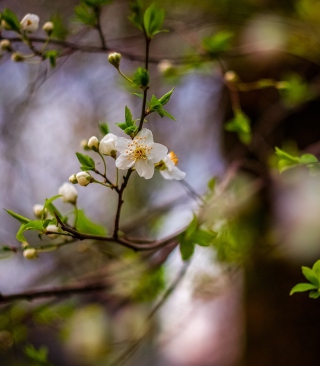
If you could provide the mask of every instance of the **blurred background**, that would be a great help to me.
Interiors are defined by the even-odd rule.
[[[35,261],[27,261],[21,254],[3,255],[0,265],[0,292],[4,295],[40,288],[78,284],[84,281],[102,279],[112,283],[111,290],[61,299],[55,298],[2,305],[0,316],[0,361],[9,365],[49,365],[88,366],[95,365],[224,366],[318,365],[320,353],[319,341],[320,315],[318,303],[303,293],[289,297],[290,290],[296,283],[304,281],[299,268],[303,265],[311,266],[320,256],[319,238],[320,188],[319,176],[310,176],[304,168],[289,170],[280,175],[275,168],[274,150],[276,146],[320,155],[319,100],[320,87],[319,68],[320,1],[316,0],[277,1],[269,0],[205,0],[156,0],[145,4],[155,3],[167,11],[164,26],[169,32],[160,34],[151,42],[150,93],[159,97],[175,86],[174,93],[166,108],[178,121],[151,115],[147,123],[157,140],[179,156],[179,168],[187,173],[186,181],[198,195],[206,195],[206,205],[199,210],[199,201],[182,182],[164,180],[158,173],[148,182],[134,174],[126,192],[121,225],[122,230],[134,236],[158,238],[174,233],[189,223],[196,209],[206,225],[219,233],[211,248],[197,247],[188,269],[182,261],[178,250],[165,250],[141,256],[111,244],[83,242],[43,254]],[[8,53],[2,52],[0,60],[0,206],[31,218],[33,205],[57,194],[59,187],[80,169],[75,152],[84,152],[79,142],[94,135],[102,138],[97,125],[106,121],[114,134],[122,134],[115,123],[123,122],[125,105],[129,106],[135,118],[140,116],[141,102],[108,61],[108,52],[115,51],[122,53],[121,70],[131,76],[144,57],[144,40],[140,31],[129,22],[129,1],[115,0],[102,10],[101,25],[108,50],[93,52],[67,50],[54,69],[46,62],[12,62]],[[41,24],[54,17],[61,25],[60,38],[74,44],[102,47],[97,31],[80,23],[73,14],[78,1],[0,0],[0,9],[9,8],[21,19],[27,13],[39,14]],[[115,193],[100,186],[77,187],[79,194],[78,204],[91,219],[112,231],[117,198]],[[244,145],[235,133],[223,129],[239,106],[250,121],[252,132],[251,144]],[[19,245],[14,236],[20,225],[2,209],[0,213],[0,244],[13,246]],[[236,93],[224,74],[232,70],[245,87]],[[165,303],[153,314],[154,306],[173,282],[174,290]],[[286,89],[266,84],[256,88],[259,79],[286,83]],[[28,241],[38,244],[39,240],[35,234],[27,233]],[[215,176],[217,189],[208,189],[207,183]],[[14,48],[26,53],[26,46],[16,41]],[[13,32],[2,30],[1,38],[14,37]],[[57,201],[57,207],[66,213],[69,208]],[[32,36],[45,38],[41,28]],[[63,43],[49,46],[63,50]],[[41,352],[49,354],[41,362]]]

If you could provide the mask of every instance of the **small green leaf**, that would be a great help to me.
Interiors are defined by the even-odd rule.
[[[47,59],[49,59],[50,64],[53,69],[56,65],[56,60],[59,54],[59,51],[57,50],[49,50],[44,53],[44,57]]]
[[[82,154],[78,152],[76,152],[76,155],[79,161],[83,166],[88,168],[87,170],[95,169],[95,163],[93,159],[89,156]]]
[[[141,67],[137,69],[137,70],[134,74],[133,79],[133,83],[137,86],[142,87],[140,88],[145,88],[148,86],[149,82],[149,75],[147,70]]]
[[[77,20],[82,23],[86,25],[91,27],[95,27],[97,23],[97,19],[96,15],[92,9],[92,8],[85,4],[86,3],[80,3],[82,4],[76,6],[74,10],[76,17]]]
[[[120,129],[125,130],[127,128],[127,124],[125,122],[123,123],[118,123],[116,124]]]
[[[308,280],[314,285],[318,287],[319,287],[319,281],[315,272],[311,269],[303,266],[302,268],[302,272],[306,279]]]
[[[231,45],[231,40],[233,37],[233,33],[229,31],[224,31],[224,30],[219,32],[212,36],[204,38],[203,41],[203,46],[207,52],[211,54],[212,55],[216,55],[226,51],[230,49]]]
[[[14,12],[13,12],[9,9],[5,8],[1,13],[1,20],[5,21],[6,25],[10,30],[20,33],[20,23],[18,18]]]
[[[43,222],[39,220],[32,220],[34,221],[29,221],[28,223],[21,225],[18,232],[16,236],[16,239],[21,242],[26,241],[26,239],[23,234],[24,234],[25,231],[33,230],[42,232],[44,228],[43,226]]]
[[[248,145],[251,141],[251,132],[250,121],[248,117],[240,110],[236,110],[234,118],[229,121],[225,124],[225,130],[237,133],[240,140],[243,144]]]
[[[165,14],[163,9],[158,8],[155,4],[152,4],[151,6],[147,8],[144,14],[143,20],[144,22],[144,26],[147,36],[150,40],[153,36],[160,32],[161,32],[161,28],[163,23]]]
[[[142,4],[142,0],[134,0],[130,2],[130,9],[132,13],[131,14],[128,18],[138,29],[142,31],[143,29],[143,19]]]
[[[57,13],[51,16],[50,20],[54,25],[53,31],[52,32],[50,36],[50,38],[64,41],[67,37],[68,33],[68,30],[64,23],[61,15]]]
[[[307,83],[302,79],[301,75],[293,73],[286,76],[282,83],[285,87],[280,90],[281,95],[285,104],[289,107],[293,107],[303,103],[313,98],[314,94],[310,89]]]
[[[191,258],[194,252],[195,246],[190,240],[186,239],[184,235],[183,234],[179,236],[180,246],[180,251],[182,259],[185,261]]]
[[[50,198],[45,200],[44,206],[44,210],[54,201],[63,195],[58,194],[60,195],[56,195]]]
[[[162,110],[163,115],[171,119],[172,120],[176,121],[176,118],[173,116],[167,111],[163,109]]]
[[[316,291],[312,291],[309,293],[309,297],[312,298],[316,299],[320,297],[320,293]]]
[[[291,295],[297,292],[303,292],[311,290],[317,289],[317,286],[314,285],[309,283],[300,283],[296,285],[295,285],[290,292],[290,296]]]
[[[125,108],[125,119],[127,127],[134,125],[134,120],[133,122],[132,114],[130,110],[126,105]]]
[[[312,268],[313,272],[316,273],[317,276],[320,280],[320,260],[319,260],[315,262]]]
[[[76,227],[78,231],[82,233],[95,235],[104,236],[106,235],[106,229],[102,226],[90,220],[85,214],[83,210],[78,210],[78,215]]]
[[[25,224],[31,221],[31,220],[10,210],[5,209],[6,212],[13,217],[19,221],[20,223]]]
[[[100,123],[99,126],[100,131],[103,135],[107,135],[109,132],[109,127],[107,123]]]
[[[308,164],[317,163],[318,161],[318,159],[312,154],[304,154],[302,155],[301,155],[299,159],[301,164]]]
[[[131,136],[131,135],[136,133],[138,129],[138,127],[134,126],[131,126],[127,127],[124,131],[125,133]]]
[[[211,245],[214,238],[216,238],[217,234],[217,233],[213,231],[209,231],[201,229],[198,229],[196,232],[191,235],[191,240],[196,244],[202,246],[209,246]]]
[[[174,90],[174,88],[172,89],[167,93],[160,98],[159,101],[162,106],[163,106],[168,103]]]
[[[217,178],[213,177],[208,181],[207,185],[209,189],[209,190],[213,191],[215,187],[216,183],[216,179]]]
[[[135,93],[131,93],[134,95],[140,98],[141,99],[143,99],[143,94],[134,92]]]
[[[184,233],[185,237],[189,238],[197,229],[198,227],[198,219],[195,214],[194,216],[193,214],[193,218],[192,220],[188,226],[185,232]]]

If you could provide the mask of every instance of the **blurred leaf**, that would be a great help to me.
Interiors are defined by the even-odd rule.
[[[320,280],[320,260],[319,260],[315,262],[312,268],[313,272],[316,273],[317,276]]]
[[[295,285],[290,292],[290,296],[291,295],[297,292],[303,292],[311,290],[317,289],[317,286],[314,285],[309,283],[300,283],[296,285]]]
[[[126,105],[125,107],[125,118],[126,124],[129,128],[129,126],[133,126],[134,124],[134,122],[132,118],[132,114],[130,110]]]
[[[32,220],[34,221],[29,221],[28,223],[21,225],[16,236],[16,239],[21,242],[26,241],[26,239],[23,234],[26,231],[32,230],[41,232],[44,230],[43,223],[42,221],[38,220]]]
[[[310,154],[304,154],[299,157],[300,156],[294,156],[283,150],[277,147],[276,146],[275,151],[275,152],[278,158],[278,168],[280,173],[290,168],[294,167],[298,165],[305,165],[309,168],[313,167],[315,163],[318,163],[318,160],[314,155]]]
[[[208,181],[207,185],[210,191],[213,191],[215,187],[216,183],[216,179],[217,178],[213,177]]]
[[[309,297],[312,298],[316,299],[320,297],[320,293],[315,291],[311,291],[309,294]]]
[[[74,10],[76,17],[77,20],[86,25],[91,27],[95,27],[97,24],[97,19],[96,15],[92,9],[92,8],[88,6],[84,3],[80,3],[82,4],[76,6]]]
[[[14,212],[11,210],[4,209],[6,212],[20,222],[20,223],[25,224],[31,221],[27,218]]]
[[[26,345],[24,349],[25,354],[33,361],[38,363],[34,366],[41,364],[39,365],[50,365],[47,360],[48,353],[48,349],[46,346],[42,346],[37,349],[32,345]]]
[[[231,39],[233,38],[233,34],[232,32],[223,30],[219,32],[212,36],[204,38],[202,42],[203,42],[203,46],[208,53],[212,55],[217,55],[230,49],[231,47]]]
[[[98,7],[109,4],[114,0],[83,0],[81,1],[87,5],[87,6],[95,8]]]
[[[165,14],[163,9],[158,8],[155,4],[153,4],[145,10],[143,21],[144,21],[144,26],[147,36],[150,40],[153,36],[161,32],[161,27],[163,23]]]
[[[107,123],[100,123],[99,126],[100,131],[104,136],[108,134],[109,132],[109,127]]]
[[[191,258],[194,252],[195,246],[195,244],[190,240],[186,239],[186,238],[182,233],[179,237],[180,247],[180,251],[182,259],[185,261]]]
[[[1,20],[4,20],[9,29],[14,31],[20,33],[20,22],[16,14],[9,9],[5,8],[1,13]]]
[[[132,13],[131,14],[128,18],[138,29],[142,31],[143,29],[143,18],[142,1],[140,0],[134,0],[130,2],[130,9]]]
[[[240,140],[243,144],[248,145],[251,141],[252,136],[251,135],[250,119],[240,110],[236,110],[235,113],[234,118],[229,121],[225,124],[225,130],[237,133]]]
[[[57,50],[50,50],[45,52],[44,53],[44,57],[47,59],[49,59],[50,64],[53,69],[56,65],[56,60],[59,54],[59,51]]]
[[[303,103],[313,98],[313,93],[309,89],[308,84],[302,79],[300,75],[296,74],[289,74],[282,82],[283,88],[280,89],[280,93],[285,104],[289,107],[293,107]]]
[[[155,270],[149,271],[145,271],[139,279],[137,286],[132,293],[132,298],[139,301],[146,302],[152,301],[163,291],[165,287],[164,270],[162,266]]]
[[[302,268],[302,272],[306,279],[308,280],[314,285],[318,287],[319,287],[319,280],[315,272],[311,269],[303,266]]]
[[[60,40],[64,41],[67,37],[68,33],[68,29],[67,28],[64,24],[62,17],[60,14],[56,13],[51,16],[50,20],[54,25],[53,31],[52,32],[50,36],[51,38]]]
[[[145,88],[148,86],[149,82],[149,75],[147,70],[143,68],[139,67],[133,76],[133,83],[137,86],[142,87],[140,88]]]
[[[78,231],[82,233],[95,235],[104,236],[106,235],[106,230],[103,226],[92,221],[86,216],[83,210],[78,210],[78,215],[76,227]]]

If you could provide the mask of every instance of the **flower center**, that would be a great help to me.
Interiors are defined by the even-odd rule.
[[[146,145],[144,143],[146,139],[145,137],[136,137],[133,141],[128,144],[128,148],[131,149],[125,152],[129,155],[129,159],[136,161],[141,160],[147,160],[150,153],[152,149],[153,148]]]

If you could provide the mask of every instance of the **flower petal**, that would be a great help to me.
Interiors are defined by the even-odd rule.
[[[116,160],[115,164],[117,168],[124,170],[131,168],[134,164],[134,161],[128,158],[128,156],[124,155],[120,155]]]
[[[153,139],[153,135],[151,131],[151,130],[144,128],[136,135],[135,140],[137,137],[145,139],[144,140],[144,141],[146,144],[154,141]]]
[[[179,168],[175,167],[170,171],[168,170],[160,170],[160,172],[165,179],[170,180],[182,180],[185,178],[186,174],[186,173],[181,171]]]
[[[140,176],[145,178],[146,179],[151,179],[154,174],[154,165],[151,161],[145,160],[138,160],[135,165],[136,170],[139,175]]]
[[[125,155],[127,155],[126,151],[129,150],[130,150],[128,145],[131,143],[131,140],[121,137],[119,137],[116,142],[115,144],[116,150],[120,152],[120,154]]]
[[[148,156],[148,160],[152,161],[153,163],[157,163],[161,160],[165,159],[166,155],[167,155],[168,149],[167,147],[163,145],[158,143],[154,143],[152,146],[152,150],[151,150],[149,155]]]

